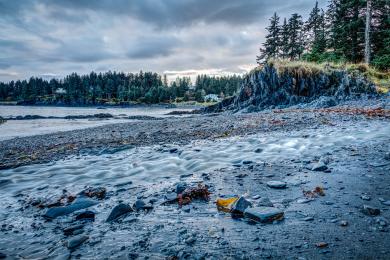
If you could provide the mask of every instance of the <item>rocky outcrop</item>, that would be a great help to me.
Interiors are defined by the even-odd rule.
[[[236,95],[210,107],[204,109],[204,112],[219,112],[227,110],[239,111],[244,110],[248,112],[256,111],[268,108],[282,108],[304,103],[310,103],[315,107],[327,107],[336,105],[338,101],[363,94],[375,94],[376,90],[374,84],[367,80],[364,76],[339,69],[319,68],[312,65],[306,67],[302,65],[296,66],[278,67],[272,64],[267,64],[262,68],[258,68],[251,72],[244,78],[240,89]]]

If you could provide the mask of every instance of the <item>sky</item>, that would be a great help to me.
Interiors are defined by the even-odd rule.
[[[18,79],[26,79],[30,77],[59,78],[71,73],[85,74],[91,72],[120,71],[125,72],[152,71],[167,75],[170,80],[180,76],[194,76],[198,74],[223,75],[235,73],[244,73],[255,67],[259,48],[264,40],[269,17],[276,11],[281,17],[288,17],[295,12],[307,17],[316,0],[133,0],[0,0],[0,81],[5,82]],[[325,7],[327,0],[319,0],[320,7]]]

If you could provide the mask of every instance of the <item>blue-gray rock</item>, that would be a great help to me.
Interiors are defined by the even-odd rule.
[[[90,237],[83,235],[80,235],[76,236],[68,240],[67,247],[70,249],[74,249],[78,247],[88,239]]]
[[[176,202],[177,201],[177,197],[178,197],[176,193],[174,192],[172,192],[167,194],[163,197],[165,197],[165,202],[164,200],[163,204],[167,204]]]
[[[235,201],[231,208],[231,213],[236,216],[242,216],[244,215],[244,211],[249,207],[252,207],[252,203],[247,200],[243,197],[241,197],[236,201]]]
[[[245,217],[256,222],[265,223],[273,222],[275,220],[279,220],[283,218],[285,213],[281,210],[273,207],[255,207],[253,208],[247,208],[244,213]]]
[[[260,207],[272,207],[274,206],[272,202],[271,202],[269,198],[263,197],[265,198],[262,198],[258,201],[257,206]]]
[[[328,166],[324,163],[320,161],[320,162],[317,163],[313,165],[312,170],[313,171],[324,171],[328,170]]]
[[[287,187],[287,184],[285,182],[279,181],[269,181],[268,183],[267,181],[267,186],[271,188],[278,189],[283,189]]]
[[[81,220],[94,221],[95,219],[95,213],[92,211],[83,211],[85,212],[81,212],[76,215],[76,220]]]
[[[388,201],[383,201],[381,202],[383,205],[390,206],[390,200],[386,200]]]
[[[64,235],[69,236],[69,235],[73,235],[73,233],[77,230],[83,229],[84,225],[82,224],[77,224],[79,225],[75,225],[65,228],[64,230],[63,228]]]
[[[176,186],[176,194],[180,194],[184,192],[184,190],[188,187],[187,183],[183,182],[179,182]]]
[[[372,216],[376,216],[380,214],[380,210],[371,206],[367,205],[363,205],[362,210],[362,211],[365,215]]]
[[[121,204],[118,205],[114,207],[107,219],[106,221],[109,222],[116,220],[123,215],[133,211],[133,210],[130,205],[121,203]]]
[[[98,204],[96,201],[90,199],[84,198],[78,198],[70,205],[62,207],[56,207],[48,209],[46,213],[45,212],[44,217],[49,218],[54,218],[70,214],[78,210],[84,209],[95,205]]]
[[[147,204],[143,201],[142,200],[138,200],[134,203],[133,207],[136,211],[143,210],[149,210],[153,209],[153,206],[151,204]]]

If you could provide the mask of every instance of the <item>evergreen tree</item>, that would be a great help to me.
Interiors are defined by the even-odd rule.
[[[265,29],[268,31],[268,35],[265,37],[266,39],[265,43],[263,44],[263,48],[260,49],[260,56],[257,57],[257,61],[260,65],[263,61],[265,61],[271,58],[276,58],[279,56],[280,38],[280,31],[279,22],[280,18],[277,14],[276,11],[273,16],[270,19],[270,26]]]
[[[302,55],[305,48],[304,41],[304,36],[303,25],[302,16],[296,13],[294,13],[289,20],[288,24],[289,30],[289,36],[288,53],[288,57],[292,60],[300,59],[301,55]]]
[[[282,27],[281,28],[280,46],[281,58],[286,59],[289,57],[289,26],[285,17],[284,20]]]

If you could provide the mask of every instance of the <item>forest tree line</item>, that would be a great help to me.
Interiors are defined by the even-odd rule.
[[[205,95],[214,94],[224,97],[233,95],[240,85],[241,80],[241,76],[232,76],[214,77],[206,75],[202,75],[198,76],[193,87],[190,77],[182,77],[168,83],[167,77],[151,72],[142,72],[129,74],[114,72],[99,73],[91,72],[90,74],[81,76],[75,73],[73,73],[60,80],[56,79],[52,79],[48,81],[41,78],[32,77],[28,80],[19,80],[6,83],[0,83],[0,101],[19,101],[25,104],[53,104],[76,105],[94,105],[111,103],[116,104],[127,104],[135,102],[140,103],[166,103],[195,100],[202,103]]]
[[[262,63],[270,59],[305,60],[315,62],[347,62],[356,63],[365,62],[366,40],[368,40],[368,47],[369,55],[368,62],[379,69],[384,70],[390,70],[390,0],[330,0],[325,10],[319,8],[317,1],[308,18],[305,22],[301,15],[297,13],[292,14],[290,18],[281,20],[277,13],[270,18],[270,25],[266,28],[268,32],[265,42],[260,50],[260,54],[257,58],[258,63]]]

